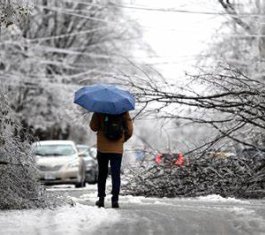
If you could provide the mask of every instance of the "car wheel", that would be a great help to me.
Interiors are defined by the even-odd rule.
[[[76,189],[77,188],[80,188],[85,187],[86,183],[84,179],[82,181],[75,184]]]
[[[77,183],[75,184],[75,188],[81,188],[82,186],[82,182]]]

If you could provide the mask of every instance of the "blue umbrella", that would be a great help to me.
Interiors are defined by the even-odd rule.
[[[95,85],[87,86],[80,89],[75,92],[74,102],[89,111],[94,112],[112,114],[120,114],[126,112],[135,108],[135,100],[133,95],[129,92],[125,90],[119,88],[113,85],[101,84],[97,84]]]

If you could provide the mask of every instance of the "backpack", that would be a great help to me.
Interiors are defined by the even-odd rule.
[[[121,138],[122,138],[124,131],[124,121],[123,114],[115,115],[106,114],[104,115],[103,124],[103,132],[105,137],[110,140],[118,140]]]

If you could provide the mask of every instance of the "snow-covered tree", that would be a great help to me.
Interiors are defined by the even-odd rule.
[[[31,0],[1,0],[0,3],[0,29],[1,31],[1,27],[8,27],[12,25],[17,24],[23,20],[29,15],[30,11],[33,6],[33,1]]]
[[[263,52],[264,40],[262,19],[264,18],[264,1],[225,1],[219,0],[220,5],[219,12],[214,13],[220,17],[224,17],[225,24],[217,33],[213,40],[208,52],[208,57],[198,64],[198,70],[192,72],[192,75],[187,76],[187,83],[182,88],[177,84],[172,84],[165,79],[157,79],[156,83],[153,78],[144,79],[140,82],[131,79],[132,86],[135,87],[138,98],[138,102],[143,104],[149,109],[148,113],[154,113],[161,118],[172,121],[176,123],[175,128],[177,130],[180,123],[185,128],[190,127],[191,133],[190,138],[192,141],[189,145],[190,151],[197,150],[206,150],[214,148],[218,148],[229,149],[233,151],[248,147],[264,151],[264,130],[265,126],[264,121],[264,92],[265,88],[264,77],[264,63]],[[199,139],[198,143],[194,146],[194,136]],[[179,134],[176,130],[176,139],[179,138]],[[196,133],[192,137],[192,132]],[[174,139],[174,134],[170,136]],[[201,132],[200,129],[206,130]],[[201,61],[203,57],[199,57]],[[186,135],[186,139],[190,137]],[[201,137],[196,134],[199,133]],[[188,70],[187,73],[191,74]]]
[[[256,79],[264,79],[264,75],[265,41],[264,35],[265,31],[265,25],[263,21],[265,10],[265,5],[264,1],[260,0],[240,1],[236,0],[230,1],[218,0],[225,15],[223,25],[220,30],[222,36],[217,36],[213,48],[211,48],[210,59],[214,58],[218,62],[222,61],[234,66],[253,78]]]
[[[6,92],[2,89],[0,89],[0,96],[1,100],[0,105],[0,175],[0,209],[17,209],[37,207],[43,207],[47,205],[44,196],[43,191],[37,177],[37,171],[35,167],[35,162],[32,156],[31,152],[29,135],[26,130],[22,128],[19,121],[10,106],[9,101],[8,103],[9,98]]]
[[[2,39],[0,57],[0,68],[1,84],[8,87],[9,91],[12,95],[12,107],[16,112],[25,127],[31,129],[33,134],[41,139],[54,138],[64,139],[69,137],[73,120],[69,113],[75,108],[73,104],[73,93],[82,84],[90,84],[96,81],[109,81],[128,64],[128,58],[131,39],[139,33],[135,25],[123,17],[120,9],[112,6],[111,1],[96,1],[88,0],[80,2],[36,0],[30,16],[24,20],[14,32],[2,32]]]

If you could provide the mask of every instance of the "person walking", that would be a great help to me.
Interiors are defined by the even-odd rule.
[[[108,174],[108,167],[109,161],[111,166],[112,186],[112,208],[119,208],[118,198],[119,200],[120,184],[120,171],[123,152],[123,144],[132,136],[133,128],[132,120],[128,112],[135,109],[135,98],[133,94],[123,88],[110,84],[94,84],[92,85],[83,87],[77,90],[74,95],[74,103],[91,112],[93,112],[92,118],[90,122],[90,128],[97,133],[97,155],[99,171],[98,180],[98,195],[99,199],[96,203],[97,206],[104,207],[105,190],[106,186],[106,181]]]
[[[106,188],[106,182],[108,175],[108,169],[109,161],[111,167],[112,189],[112,199],[111,197],[112,208],[119,208],[119,203],[120,183],[120,173],[123,151],[123,146],[126,141],[132,136],[133,132],[133,123],[131,118],[128,112],[117,115],[113,115],[100,113],[93,113],[90,123],[90,127],[93,131],[97,132],[97,156],[99,173],[98,176],[98,195],[99,199],[95,202],[98,207],[104,207],[104,201],[106,194],[105,192]]]

